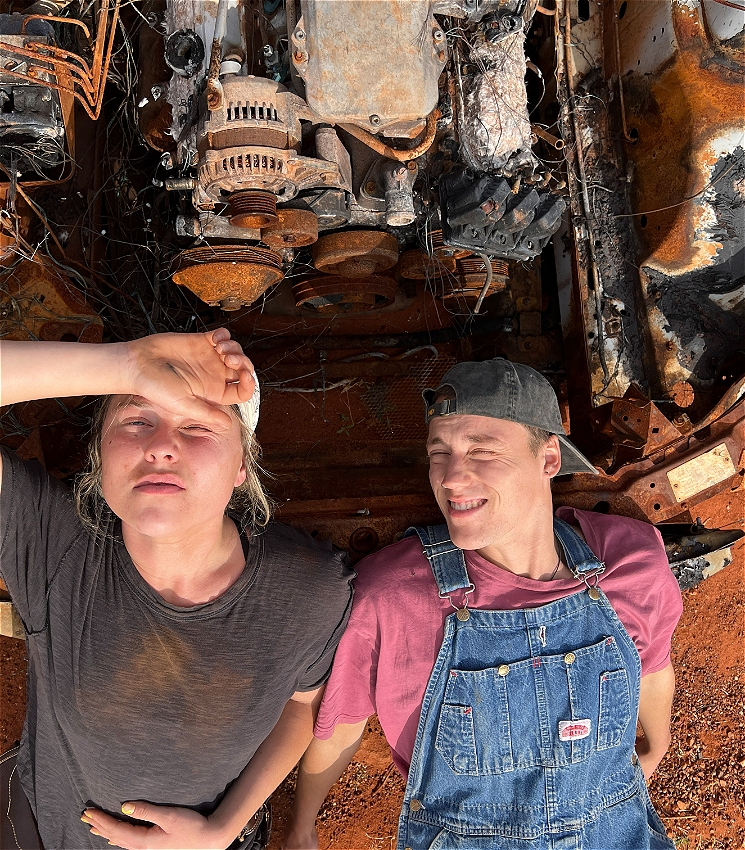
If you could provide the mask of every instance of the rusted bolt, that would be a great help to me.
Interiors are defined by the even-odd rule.
[[[374,528],[362,526],[355,529],[350,536],[349,544],[351,549],[361,554],[368,554],[376,549],[379,543],[379,537]]]
[[[293,56],[294,60],[298,63],[302,63],[308,60],[307,53],[298,50],[294,52]]]
[[[435,29],[433,32],[433,38],[436,43],[441,43],[445,37],[443,31],[439,29]]]
[[[673,351],[675,346],[672,340],[668,340],[665,345],[667,351]]]
[[[305,31],[301,29],[297,29],[295,32],[295,36],[297,40],[301,41],[305,39],[306,35]]]
[[[376,193],[377,189],[377,184],[373,181],[367,181],[365,185],[364,189],[367,194],[372,194]]]
[[[418,167],[416,162],[412,160],[407,163],[407,167],[409,171],[416,171]]]
[[[373,114],[369,116],[369,122],[372,126],[376,127],[380,125],[381,121],[380,117],[376,114]]]

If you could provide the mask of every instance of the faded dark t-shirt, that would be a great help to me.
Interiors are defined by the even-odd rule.
[[[211,812],[276,722],[293,692],[313,690],[325,681],[350,610],[352,573],[341,554],[319,546],[307,535],[275,522],[248,542],[246,568],[230,590],[209,603],[183,609],[165,602],[138,574],[118,534],[118,519],[110,518],[107,540],[95,541],[79,523],[70,492],[35,463],[22,462],[15,454],[3,449],[3,477],[0,504],[0,570],[26,628],[29,666],[27,712],[19,758],[20,774],[47,850],[108,847],[106,840],[92,835],[79,818],[89,804],[121,817],[121,802],[137,799],[191,807],[205,814]]]

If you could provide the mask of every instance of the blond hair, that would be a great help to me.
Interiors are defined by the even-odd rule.
[[[249,410],[247,404],[232,405],[227,408],[239,425],[243,459],[246,471],[245,481],[235,489],[226,508],[239,514],[241,527],[257,530],[267,525],[271,518],[273,506],[262,485],[259,474],[264,472],[259,463],[261,449],[249,424]],[[114,396],[104,396],[100,401],[93,416],[91,426],[91,436],[88,448],[86,469],[77,476],[74,488],[76,507],[81,522],[95,536],[106,536],[104,529],[112,513],[103,496],[102,483],[102,462],[101,447],[104,434],[103,429],[106,417],[111,408]]]

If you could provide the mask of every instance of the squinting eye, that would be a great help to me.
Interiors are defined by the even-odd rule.
[[[211,433],[211,430],[205,426],[199,425],[193,425],[184,427],[182,430],[186,431],[207,433]]]

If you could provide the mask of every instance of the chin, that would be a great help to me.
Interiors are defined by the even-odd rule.
[[[481,548],[485,545],[484,534],[466,529],[453,527],[452,523],[447,523],[451,541],[459,548],[465,550],[477,550]]]

